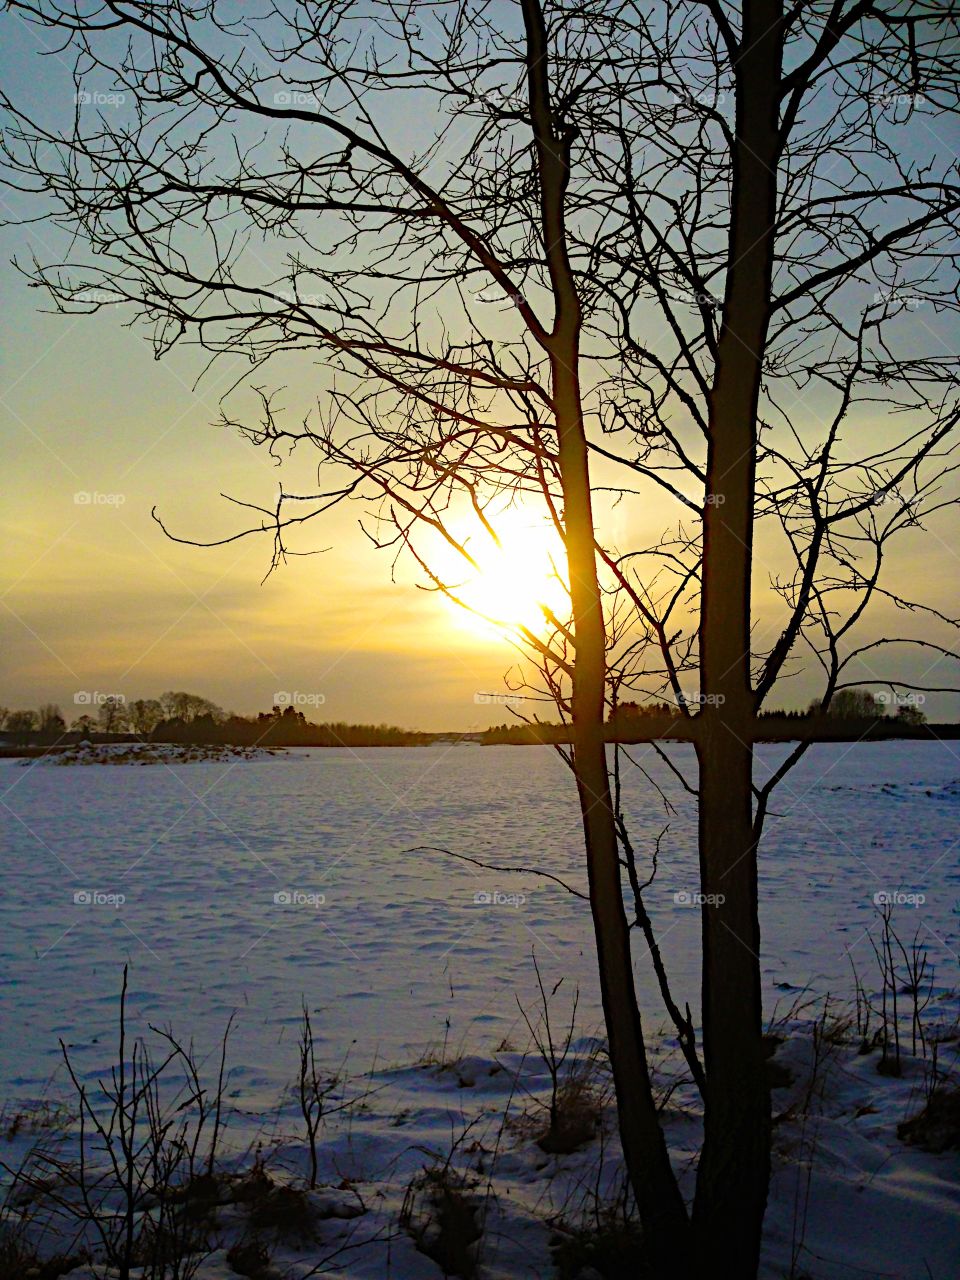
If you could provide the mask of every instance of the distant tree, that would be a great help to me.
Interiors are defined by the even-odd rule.
[[[204,712],[185,722],[188,739],[195,742],[210,743],[222,741],[224,721],[209,712]]]
[[[25,744],[36,730],[39,722],[39,718],[35,710],[16,710],[8,714],[6,724],[6,732],[11,735],[18,744]]]
[[[896,717],[897,721],[908,727],[919,727],[927,722],[927,716],[918,705],[907,703],[901,703],[898,707]]]
[[[136,699],[127,704],[127,719],[129,727],[135,733],[146,736],[152,733],[163,716],[163,709],[158,699]]]
[[[825,709],[821,701],[815,699],[810,705],[810,711],[821,712],[825,710],[829,717],[838,719],[855,720],[877,719],[885,715],[885,705],[870,691],[853,688],[843,688],[834,694]]]
[[[64,732],[66,728],[66,723],[59,706],[52,703],[46,703],[41,705],[38,711],[39,731],[46,735],[57,735]]]
[[[631,701],[618,702],[615,709],[617,715],[627,718],[638,717],[662,717],[679,716],[682,710],[676,705],[661,701],[655,701],[641,704]]]
[[[219,720],[226,718],[223,709],[210,700],[201,696],[181,691],[168,691],[160,695],[159,703],[163,717],[167,719],[180,719],[188,723],[203,715],[210,715]]]
[[[8,708],[0,705],[0,732],[6,727],[8,717],[10,713]]]
[[[83,713],[72,722],[71,731],[78,734],[83,738],[89,738],[98,728],[96,720],[89,713]]]
[[[97,719],[99,730],[105,734],[122,732],[126,723],[126,708],[124,699],[119,695],[108,695],[101,703],[98,709]]]

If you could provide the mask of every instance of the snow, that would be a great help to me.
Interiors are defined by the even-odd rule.
[[[408,1188],[424,1168],[452,1160],[484,1214],[481,1280],[550,1275],[550,1238],[591,1218],[595,1186],[611,1190],[620,1174],[609,1088],[595,1050],[602,1031],[587,907],[543,875],[492,873],[437,852],[404,852],[427,844],[505,865],[539,867],[583,889],[577,810],[568,773],[550,749],[442,745],[426,749],[292,751],[285,760],[163,760],[147,771],[0,766],[3,895],[0,899],[0,1092],[9,1116],[41,1099],[70,1101],[57,1041],[62,1036],[83,1080],[101,1077],[112,1058],[121,967],[129,963],[128,1024],[150,1038],[150,1023],[194,1039],[209,1076],[231,1012],[225,1168],[248,1169],[258,1146],[271,1178],[301,1186],[308,1156],[291,1084],[296,1074],[300,997],[307,995],[323,1067],[342,1073],[345,1107],[324,1127],[313,1242],[273,1242],[278,1273],[301,1276],[342,1243],[350,1246],[328,1269],[345,1277],[436,1277],[441,1272],[397,1226]],[[956,821],[960,773],[953,743],[828,744],[813,749],[777,794],[761,855],[763,969],[768,1015],[782,1017],[800,995],[853,997],[852,959],[869,990],[878,984],[867,932],[876,922],[875,895],[894,896],[896,923],[907,945],[916,932],[936,967],[932,1013],[943,1022],[954,1016],[960,922]],[[831,1049],[808,1114],[801,1116],[813,1055],[812,1008],[787,1016],[777,1057],[794,1079],[772,1095],[777,1116],[775,1166],[766,1229],[764,1276],[788,1274],[798,1205],[806,1206],[801,1272],[824,1280],[864,1274],[935,1280],[958,1273],[960,1156],[930,1154],[900,1141],[895,1126],[922,1106],[923,1065],[907,1057],[900,1080],[877,1074],[877,1051],[862,1056],[852,1033]],[[695,1002],[698,913],[681,899],[696,888],[695,823],[679,785],[650,749],[630,752],[662,785],[675,813],[635,774],[626,779],[633,832],[652,841],[669,824],[648,903],[678,998]],[[557,981],[561,1025],[580,989],[573,1067],[592,1071],[604,1121],[597,1139],[569,1155],[546,1155],[537,1144],[549,1081],[516,1006],[537,1011],[532,949],[549,988]],[[669,1098],[665,1129],[679,1168],[697,1147],[699,1124],[696,1097],[687,1085]],[[196,1272],[200,1280],[232,1276],[225,1252],[245,1224],[236,1204],[221,1211],[222,1243]],[[650,1042],[665,1020],[654,982],[638,955],[638,981]],[[0,1158],[14,1167],[38,1135],[26,1126],[1,1146]],[[657,1074],[664,1086],[679,1068],[670,1039],[657,1050]],[[430,1217],[427,1190],[413,1195],[414,1224]],[[676,743],[670,758],[690,776],[693,753]],[[774,769],[784,747],[761,748],[762,766]],[[812,1145],[817,1152],[807,1197],[807,1162]]]
[[[173,765],[195,763],[256,761],[284,757],[287,753],[281,748],[255,747],[224,745],[182,744],[133,742],[127,743],[82,743],[35,758],[19,761],[23,767],[46,766],[80,766],[97,765],[112,766]]]

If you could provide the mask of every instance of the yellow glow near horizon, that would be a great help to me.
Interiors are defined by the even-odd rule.
[[[462,535],[460,539],[476,564],[476,569],[451,548],[445,545],[430,565],[462,605],[447,601],[463,625],[489,632],[491,626],[502,633],[524,627],[538,634],[545,629],[543,605],[565,624],[569,611],[569,596],[563,581],[566,566],[563,544],[553,527],[521,510],[510,509],[490,521],[498,536],[496,541],[478,524],[469,537]]]

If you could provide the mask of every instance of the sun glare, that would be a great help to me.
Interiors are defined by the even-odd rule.
[[[478,523],[469,534],[459,534],[475,563],[476,569],[449,547],[444,548],[436,569],[460,604],[450,601],[450,606],[465,625],[486,630],[492,626],[502,633],[524,627],[537,633],[545,629],[544,606],[562,621],[566,621],[569,610],[569,597],[564,583],[565,557],[561,540],[553,528],[522,511],[510,510],[491,520],[498,539],[492,538]]]

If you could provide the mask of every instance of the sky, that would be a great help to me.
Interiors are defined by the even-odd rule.
[[[239,524],[218,495],[223,490],[258,501],[276,490],[276,475],[259,450],[211,424],[217,412],[215,383],[195,393],[169,363],[153,361],[141,337],[106,314],[79,320],[35,315],[22,283],[5,281],[3,391],[6,474],[3,517],[3,705],[18,706],[52,700],[72,709],[77,695],[92,691],[151,697],[168,688],[188,688],[240,712],[268,709],[279,691],[302,696],[310,718],[386,721],[433,728],[489,723],[490,710],[473,695],[498,689],[514,655],[509,645],[464,623],[447,603],[414,587],[412,573],[392,584],[389,557],[374,550],[356,525],[357,509],[333,514],[313,536],[322,554],[293,560],[262,583],[270,562],[270,541],[256,538],[213,550],[185,547],[168,540],[150,515],[154,504],[172,529],[201,539]]]
[[[432,730],[480,728],[507,719],[505,674],[519,657],[509,640],[415,585],[415,574],[403,564],[391,581],[391,557],[374,549],[358,527],[358,507],[332,513],[310,536],[321,555],[294,559],[269,578],[271,542],[258,538],[211,550],[185,547],[170,541],[150,515],[154,506],[172,531],[202,540],[234,533],[241,523],[220,492],[260,503],[277,491],[277,470],[260,450],[214,424],[220,413],[219,396],[238,371],[228,358],[196,387],[199,363],[186,354],[155,362],[142,329],[130,328],[115,307],[87,317],[41,314],[45,302],[9,261],[57,255],[47,226],[0,226],[0,418],[6,473],[0,526],[5,548],[0,579],[0,704],[12,708],[57,702],[69,720],[88,709],[88,695],[155,696],[169,688],[193,690],[241,714],[266,710],[282,694],[314,720],[386,722]],[[41,114],[49,104],[46,85],[65,93],[61,60],[34,56],[42,47],[34,31],[10,17],[0,62],[4,82]]]
[[[235,532],[242,524],[221,493],[260,503],[276,492],[278,472],[263,452],[214,423],[220,413],[219,396],[239,371],[229,356],[196,386],[199,364],[187,353],[155,361],[143,334],[119,308],[106,308],[95,316],[42,315],[43,297],[9,266],[10,257],[55,256],[45,225],[0,227],[0,351],[0,425],[7,471],[1,520],[5,551],[0,579],[0,703],[11,708],[56,701],[70,720],[97,696],[152,697],[169,688],[190,689],[242,714],[265,710],[280,698],[300,706],[310,719],[387,722],[431,730],[479,728],[508,719],[506,674],[518,660],[510,641],[417,585],[413,566],[403,561],[392,575],[390,554],[375,550],[358,527],[356,505],[335,511],[310,529],[317,555],[292,560],[265,580],[271,549],[269,539],[250,539],[207,550],[171,542],[151,516],[152,507],[179,534],[205,541]],[[947,528],[928,539],[908,538],[898,554],[901,574],[948,611],[958,564]],[[0,70],[34,105],[44,103],[43,83],[61,84],[56,66],[32,58],[36,37],[14,20]],[[621,548],[639,531],[628,512],[615,517]],[[801,680],[790,696],[802,703],[815,687]],[[311,370],[302,366],[298,393],[309,396]],[[777,622],[760,611],[758,639]],[[957,704],[940,701],[935,712],[956,717]],[[757,574],[767,575],[761,548]]]

